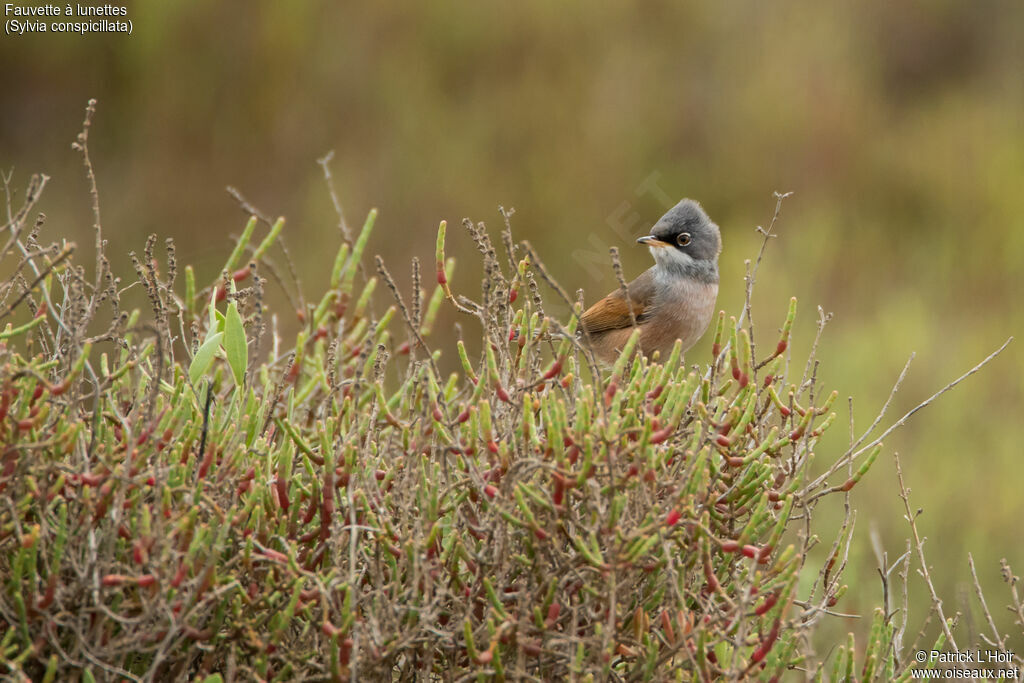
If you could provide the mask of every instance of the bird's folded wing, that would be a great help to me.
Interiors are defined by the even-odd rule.
[[[631,308],[638,323],[643,322],[653,301],[655,290],[652,272],[648,270],[628,285],[629,301],[627,301],[621,290],[617,290],[591,306],[581,317],[581,325],[590,334],[629,327],[633,324],[630,315]]]

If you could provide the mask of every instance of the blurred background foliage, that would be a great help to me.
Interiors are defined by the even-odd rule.
[[[104,227],[125,278],[131,273],[127,250],[141,250],[147,233],[176,238],[179,262],[195,264],[202,282],[214,278],[245,218],[224,187],[232,184],[265,213],[289,217],[284,235],[307,295],[322,291],[338,239],[337,221],[316,160],[334,149],[332,169],[347,219],[357,226],[372,205],[382,211],[370,246],[408,286],[408,260],[416,254],[429,265],[437,223],[467,216],[499,226],[498,206],[515,207],[514,235],[531,240],[567,289],[584,288],[589,303],[616,286],[606,249],[620,245],[628,275],[649,267],[649,255],[629,244],[681,196],[698,199],[723,229],[721,308],[738,315],[743,299],[743,262],[758,251],[757,225],[767,225],[775,206],[772,191],[792,191],[759,275],[754,304],[763,339],[773,337],[791,294],[801,299],[795,354],[805,354],[813,336],[816,305],[835,315],[820,344],[820,377],[853,401],[859,430],[870,423],[911,351],[918,355],[889,415],[893,420],[1022,329],[1024,254],[1024,4],[1005,2],[810,3],[553,3],[537,0],[506,4],[439,2],[402,4],[259,0],[212,3],[185,0],[131,4],[134,34],[6,36],[0,44],[0,164],[20,189],[37,170],[52,176],[41,206],[48,216],[44,235],[69,237],[82,245],[78,263],[89,264],[92,222],[80,158],[70,150],[88,97],[100,100],[90,143],[99,179]],[[971,551],[996,617],[1009,629],[998,559],[1006,557],[1024,574],[1022,429],[1024,358],[1018,341],[990,367],[920,414],[886,443],[900,454],[938,587],[949,611],[976,610],[966,562]],[[836,609],[867,615],[882,600],[870,529],[894,560],[908,537],[891,457],[883,457],[852,497],[858,512],[847,595]],[[466,234],[450,229],[449,250],[460,258],[454,287],[471,294],[481,271]],[[822,653],[848,629],[864,633],[870,620],[834,620],[823,631]],[[827,550],[842,510],[820,510],[816,526]],[[912,575],[912,629],[929,610],[920,579]],[[829,462],[846,444],[836,428],[818,462]],[[688,360],[709,360],[706,338]]]

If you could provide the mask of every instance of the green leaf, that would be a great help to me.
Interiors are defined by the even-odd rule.
[[[234,375],[236,385],[242,387],[248,363],[248,353],[246,335],[243,323],[237,307],[237,303],[233,301],[228,305],[224,333],[224,346],[228,361]]]
[[[216,301],[217,289],[216,285],[211,288],[211,292],[208,307],[209,324],[208,328],[212,330],[216,327],[218,310],[216,308]]]
[[[216,673],[207,676],[204,678],[203,683],[223,683],[223,679],[220,673]]]
[[[224,336],[224,332],[218,332],[208,337],[198,350],[191,363],[189,369],[189,376],[192,383],[195,384],[204,376],[209,369],[214,359],[214,355],[220,347],[221,340]]]
[[[223,332],[223,329],[217,329],[216,324],[214,326],[208,329],[204,339],[201,345],[205,345],[207,343],[216,335]],[[221,328],[223,327],[221,324]]]

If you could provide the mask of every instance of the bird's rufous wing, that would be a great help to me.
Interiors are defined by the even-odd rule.
[[[631,327],[630,308],[638,323],[643,321],[653,302],[655,290],[652,269],[645,272],[628,285],[629,298],[628,302],[620,289],[611,293],[587,309],[581,317],[581,326],[591,335],[611,330]]]

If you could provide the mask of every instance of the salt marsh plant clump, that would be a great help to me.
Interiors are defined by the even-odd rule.
[[[426,675],[455,671],[553,679],[586,672],[655,679],[673,671],[705,676],[782,670],[799,662],[799,636],[843,591],[837,566],[824,573],[812,601],[796,606],[796,578],[805,561],[806,540],[783,543],[787,528],[808,511],[807,471],[817,439],[832,422],[834,393],[821,395],[813,381],[789,385],[785,352],[796,308],[792,301],[768,360],[756,363],[748,329],[718,316],[713,363],[704,376],[680,362],[678,349],[661,363],[633,355],[632,342],[609,373],[595,367],[574,335],[575,316],[563,326],[544,312],[538,262],[505,231],[505,268],[481,225],[469,227],[485,258],[487,274],[479,304],[451,293],[452,262],[443,256],[444,226],[439,233],[437,286],[424,304],[418,290],[405,302],[380,261],[378,276],[360,279],[358,265],[375,220],[371,212],[360,234],[337,252],[328,293],[304,314],[308,323],[285,351],[277,338],[267,347],[260,261],[284,225],[278,220],[252,249],[258,219],[250,219],[218,282],[198,289],[188,268],[183,291],[175,290],[173,247],[159,264],[153,239],[137,262],[137,274],[152,303],[152,323],[119,311],[118,287],[90,288],[81,270],[27,239],[44,276],[20,305],[34,312],[29,321],[4,333],[2,407],[4,424],[2,541],[7,568],[5,656],[12,670],[54,669],[60,676],[127,673],[159,679],[217,672],[264,678]],[[480,325],[485,350],[475,362],[457,342],[463,372],[441,377],[430,331],[446,298]],[[107,340],[82,336],[101,303],[114,313]],[[395,293],[396,305],[375,311],[371,295],[381,280]],[[834,490],[852,488],[879,452],[875,446],[855,475]]]
[[[106,260],[94,185],[97,267],[92,279],[73,259],[74,244],[41,244],[33,210],[46,179],[38,177],[8,223],[4,261],[17,262],[3,289],[7,327],[0,335],[0,576],[0,667],[21,680],[465,680],[470,676],[506,680],[651,680],[776,679],[790,670],[853,672],[863,680],[893,680],[909,667],[897,621],[881,609],[855,668],[852,642],[824,664],[808,654],[811,631],[843,602],[843,571],[852,528],[816,530],[813,511],[829,501],[846,502],[883,447],[879,441],[856,442],[829,467],[812,471],[818,440],[835,421],[835,393],[819,386],[814,355],[797,364],[789,346],[797,301],[780,306],[777,330],[754,332],[748,316],[716,318],[712,357],[686,366],[677,347],[667,359],[634,355],[635,336],[612,368],[599,368],[575,330],[582,302],[565,296],[529,245],[515,243],[507,214],[498,247],[482,224],[465,223],[483,258],[486,274],[476,301],[458,293],[443,222],[438,234],[434,287],[424,288],[418,260],[413,260],[413,292],[401,292],[379,257],[374,271],[361,266],[377,213],[371,212],[357,236],[343,231],[327,293],[297,313],[302,327],[294,339],[282,340],[264,301],[268,255],[285,223],[249,220],[216,281],[201,287],[188,266],[180,279],[172,241],[160,254],[154,237],[132,261],[151,310],[121,310],[122,287]],[[483,345],[478,357],[434,331],[441,306],[454,307]],[[460,358],[461,371],[443,376],[437,362],[443,354]],[[561,321],[544,308],[552,296],[575,312]],[[831,545],[824,561],[813,565],[808,552],[819,541]],[[79,143],[90,176],[87,121]]]

